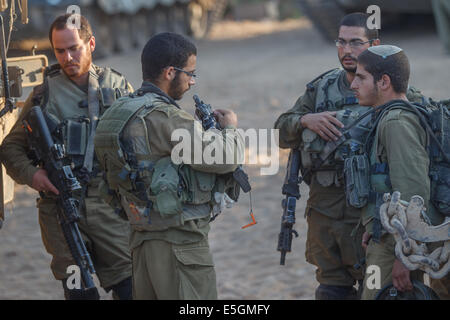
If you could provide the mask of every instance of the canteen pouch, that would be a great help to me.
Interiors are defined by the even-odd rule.
[[[368,159],[364,153],[363,155],[354,155],[346,159],[344,163],[344,169],[345,185],[346,197],[348,205],[352,206],[356,208],[360,208],[364,207],[367,203],[369,194],[369,177],[370,169]]]
[[[182,190],[176,165],[172,164],[170,157],[165,157],[157,161],[155,165],[150,188],[151,188],[152,196],[151,198],[156,206],[156,209],[160,214],[162,218],[183,213],[182,212]]]

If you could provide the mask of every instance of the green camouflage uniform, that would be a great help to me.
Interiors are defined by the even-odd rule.
[[[387,164],[386,170],[379,170],[371,175],[371,184],[374,191],[381,193],[385,192],[400,191],[402,199],[408,201],[414,195],[421,195],[428,207],[433,206],[430,202],[430,191],[429,166],[430,162],[426,148],[427,144],[427,135],[417,116],[412,110],[398,109],[392,109],[385,113],[378,124],[374,142],[370,151],[370,164],[372,168],[377,164]],[[394,253],[395,241],[393,236],[380,228],[379,218],[374,218],[375,205],[374,200],[369,200],[369,205],[362,210],[362,223],[372,238],[369,243],[366,253],[366,267],[373,265],[379,266],[381,273],[381,289],[392,282],[392,268],[396,258]],[[369,288],[366,283],[371,274],[365,275],[362,299],[367,300],[373,300],[378,292],[377,288]],[[428,215],[433,225],[437,225],[443,222],[443,217],[431,211]],[[414,270],[411,274],[411,278],[423,282],[423,272]],[[435,288],[441,287],[446,280],[433,280]],[[442,289],[436,291],[444,298]]]
[[[185,166],[199,184],[193,187],[189,183],[186,192],[192,196],[191,200],[192,204],[183,201],[181,210],[169,210],[170,206],[176,207],[177,198],[164,198],[164,204],[157,198],[166,196],[160,192],[149,204],[148,198],[155,190],[155,176],[160,177],[157,164],[171,156],[172,151],[178,142],[171,140],[172,133],[177,129],[186,129],[192,138],[203,132],[198,121],[178,106],[175,101],[149,82],[144,82],[142,88],[136,91],[133,96],[119,99],[104,115],[100,121],[96,132],[95,150],[102,166],[108,173],[106,177],[109,190],[104,193],[114,207],[120,202],[127,215],[132,227],[130,244],[132,250],[133,272],[133,299],[217,299],[216,279],[213,261],[208,242],[209,225],[211,210],[211,194],[218,181],[217,174],[224,174],[232,172],[238,167],[234,164],[193,164]],[[121,164],[123,151],[122,147],[125,143],[131,145],[124,158],[136,157],[139,162],[138,179],[130,180],[131,174],[123,175],[121,180],[117,178],[117,172],[130,171],[129,162]],[[217,137],[232,146],[236,143],[224,129]],[[145,195],[137,197],[141,178],[144,185]],[[177,185],[179,179],[177,174],[174,179]],[[235,128],[230,127],[228,131],[236,132]],[[193,154],[187,157],[193,159]],[[181,166],[176,171],[182,171]],[[167,166],[173,165],[168,161]]]
[[[347,205],[343,177],[343,161],[334,161],[334,168],[328,167],[313,173],[309,186],[309,197],[307,202],[305,215],[308,223],[308,230],[305,255],[308,262],[317,266],[316,275],[317,281],[321,284],[333,286],[353,286],[357,280],[363,280],[363,268],[354,268],[360,265],[364,256],[361,245],[362,228],[355,229],[361,216],[361,210]],[[344,109],[356,110],[360,108],[348,81],[344,70],[335,69],[319,77],[308,84],[305,93],[298,99],[293,108],[282,114],[275,123],[275,128],[280,130],[280,140],[279,144],[281,148],[297,148],[301,145],[303,128],[300,123],[301,117],[306,114],[327,111],[336,111]],[[412,87],[408,92],[408,96],[415,100],[421,101],[421,94]],[[353,230],[357,231],[352,235]]]
[[[131,276],[131,258],[128,244],[129,238],[129,226],[127,222],[113,211],[101,198],[98,191],[98,187],[102,175],[94,158],[94,171],[98,173],[87,185],[85,194],[78,193],[74,195],[80,202],[79,210],[81,217],[78,225],[91,257],[102,287],[108,288]],[[34,105],[40,104],[46,114],[56,122],[60,124],[70,119],[89,118],[87,104],[87,88],[81,88],[69,79],[61,70],[57,64],[47,69],[45,84],[35,88],[26,101],[21,115],[11,131],[3,142],[0,152],[2,161],[6,168],[8,173],[17,183],[26,184],[31,187],[33,176],[38,170],[27,156],[28,145],[25,131],[22,127],[22,119]],[[66,243],[60,226],[57,219],[57,213],[59,209],[56,204],[55,196],[48,193],[41,193],[37,203],[42,240],[48,253],[52,255],[51,269],[56,279],[61,280],[65,279],[69,276],[66,272],[68,266],[75,264]],[[131,91],[131,87],[122,75],[110,69],[102,68],[92,65],[90,71],[90,76],[97,76],[101,91],[100,114],[109,106],[118,90]],[[82,143],[85,136],[78,136],[75,143]],[[80,157],[84,158],[84,149]]]
[[[316,172],[311,177],[309,197],[307,202],[305,215],[308,223],[308,229],[305,254],[308,262],[317,266],[316,275],[317,281],[322,284],[334,286],[353,286],[356,281],[363,278],[362,270],[355,270],[354,265],[358,263],[363,255],[359,245],[360,241],[351,236],[352,231],[356,226],[360,217],[360,210],[352,207],[347,206],[343,183],[341,170],[335,170],[335,176],[341,185],[334,183],[328,186],[323,186],[318,181]],[[300,123],[300,119],[304,114],[326,111],[335,111],[343,109],[359,107],[345,75],[345,70],[339,70],[336,77],[335,72],[331,72],[336,86],[333,96],[328,97],[334,104],[318,110],[317,105],[323,102],[318,100],[324,85],[330,77],[330,73],[308,84],[306,91],[296,102],[293,108],[282,114],[275,123],[275,128],[280,130],[280,148],[292,148],[299,147],[303,129]],[[334,101],[344,101],[340,104]],[[349,103],[344,102],[347,97]]]

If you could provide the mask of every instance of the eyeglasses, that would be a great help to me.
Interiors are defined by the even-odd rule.
[[[189,76],[190,77],[197,78],[197,76],[194,72],[193,70],[192,72],[186,71],[184,70],[176,67],[172,67],[176,70],[180,72],[182,72]]]
[[[364,42],[359,40],[352,40],[348,42],[344,40],[341,39],[335,40],[336,47],[343,48],[348,44],[351,48],[358,48],[367,43],[370,43],[375,40],[373,39],[369,40]]]

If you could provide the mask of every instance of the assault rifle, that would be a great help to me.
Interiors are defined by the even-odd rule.
[[[286,175],[282,190],[282,194],[286,196],[282,203],[283,214],[281,220],[281,228],[278,240],[277,250],[281,252],[280,265],[285,265],[286,252],[291,252],[291,247],[293,236],[298,237],[298,233],[293,228],[295,220],[296,201],[300,199],[300,185],[303,181],[305,177],[309,177],[316,169],[320,168],[325,161],[346,141],[353,135],[355,130],[359,128],[353,129],[358,123],[369,115],[375,113],[378,109],[370,109],[345,128],[340,129],[342,136],[336,141],[332,140],[327,142],[322,150],[313,164],[312,168],[307,169],[299,176],[301,157],[300,149],[291,149],[288,162]]]
[[[194,95],[193,98],[195,102],[195,109],[196,107],[195,113],[199,119],[202,123],[203,129],[206,130],[213,128],[220,130],[222,129],[214,116],[211,106],[201,101],[197,95]],[[241,164],[233,173],[233,177],[239,185],[245,194],[251,190],[251,186],[248,179],[248,175],[243,171]]]
[[[302,176],[299,176],[300,164],[301,159],[300,156],[300,151],[297,149],[291,149],[289,156],[285,181],[282,188],[282,194],[287,196],[282,202],[283,212],[277,250],[281,252],[280,265],[284,265],[286,253],[291,251],[291,247],[293,235],[298,238],[298,233],[292,228],[295,223],[295,219],[296,201],[300,199],[300,190],[299,186],[302,181]]]
[[[27,115],[22,122],[23,126],[27,133],[28,142],[33,154],[34,159],[47,171],[49,179],[59,192],[57,199],[58,211],[57,215],[66,241],[73,258],[80,269],[81,279],[84,289],[86,292],[85,296],[91,297],[96,300],[99,296],[92,277],[95,272],[93,264],[89,254],[86,248],[79,230],[77,222],[80,218],[78,210],[78,202],[73,196],[73,191],[83,189],[72,171],[70,165],[64,165],[64,146],[54,142],[41,108],[38,106],[34,106]]]
[[[4,116],[8,112],[12,112],[16,107],[10,92],[10,85],[8,71],[6,51],[7,51],[5,38],[3,17],[0,14],[0,54],[1,58],[2,80],[2,84],[4,93],[5,105],[1,111],[0,109],[0,117]]]

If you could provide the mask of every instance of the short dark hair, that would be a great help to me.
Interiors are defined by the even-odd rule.
[[[406,93],[407,91],[410,72],[410,65],[407,57],[403,50],[387,56],[383,56],[374,53],[368,49],[367,49],[358,56],[358,63],[362,65],[366,71],[372,75],[375,82],[379,81],[384,74],[389,75],[393,89],[397,93]]]
[[[52,39],[52,34],[53,30],[63,30],[68,28],[67,21],[68,23],[69,18],[76,16],[80,18],[80,27],[78,31],[79,36],[85,43],[89,41],[93,34],[91,26],[88,20],[84,16],[77,14],[72,14],[68,13],[70,14],[65,14],[57,17],[52,24],[49,31],[49,39],[52,46],[53,46]]]
[[[342,26],[357,27],[361,27],[365,29],[365,33],[366,37],[370,40],[378,39],[379,38],[379,34],[377,29],[369,29],[367,25],[367,20],[368,20],[370,16],[368,14],[359,12],[354,12],[356,13],[350,13],[343,17],[340,23],[340,27]]]
[[[171,66],[179,68],[185,67],[190,56],[197,54],[196,46],[190,41],[181,35],[174,33],[167,32],[163,33],[160,33],[154,36],[148,41],[143,50],[141,56],[142,71],[143,79],[154,81],[160,76],[164,68]]]

